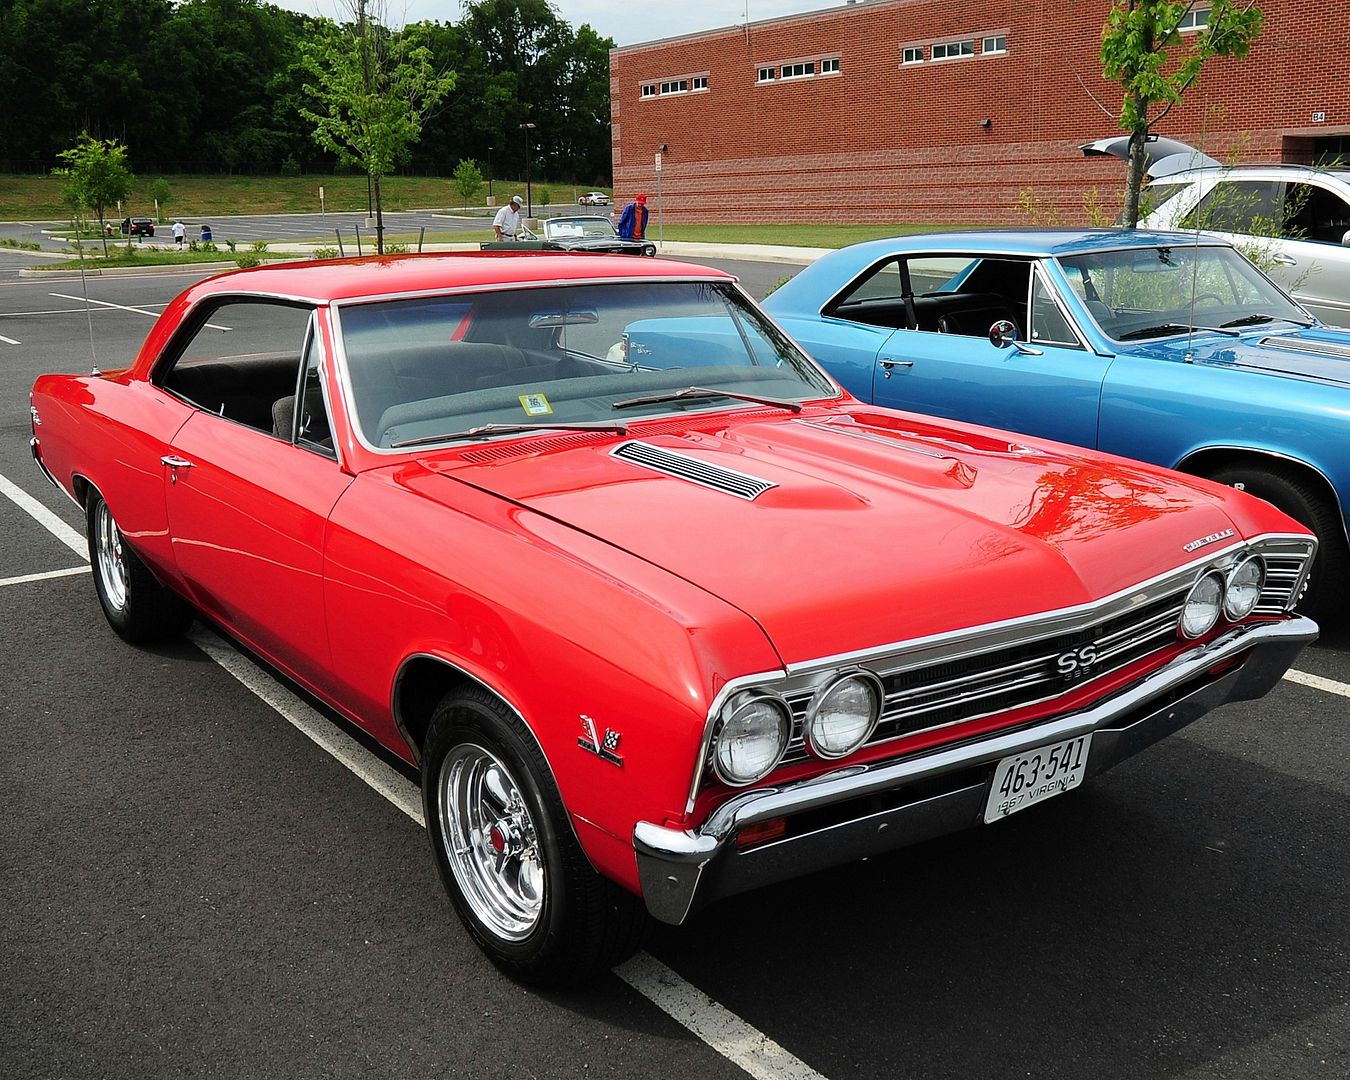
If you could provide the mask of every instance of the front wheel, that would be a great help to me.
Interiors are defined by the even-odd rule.
[[[1267,467],[1231,466],[1216,471],[1209,477],[1214,481],[1244,490],[1270,503],[1314,532],[1318,540],[1318,550],[1308,575],[1305,591],[1296,609],[1317,621],[1329,624],[1345,618],[1350,595],[1350,550],[1347,546],[1344,524],[1333,506],[1296,471],[1272,465]]]
[[[435,861],[458,914],[476,943],[507,972],[536,985],[555,987],[574,983],[624,960],[641,946],[650,923],[642,901],[594,871],[571,831],[566,812],[539,747],[521,721],[492,694],[477,688],[447,696],[437,707],[430,724],[423,764],[423,789],[426,823]]]
[[[118,526],[101,494],[93,491],[86,506],[88,548],[97,596],[107,621],[116,633],[130,644],[143,643],[180,635],[191,625],[195,614],[186,603],[160,583],[124,540]]]

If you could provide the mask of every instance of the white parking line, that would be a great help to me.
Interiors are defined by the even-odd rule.
[[[21,342],[11,338],[0,335],[0,341],[10,345],[16,346],[21,344]]]
[[[1291,669],[1282,677],[1289,681],[1343,697],[1350,698],[1350,685],[1330,679],[1296,670]]]
[[[83,302],[108,308],[146,315],[157,319],[162,312],[151,311],[143,308],[123,305],[95,299],[56,293],[49,293],[54,297]],[[204,325],[211,328],[227,331],[233,328],[208,322]]]
[[[0,587],[41,581],[89,573],[91,569],[89,565],[84,566],[0,579]]]
[[[0,474],[0,493],[6,496],[83,559],[88,560],[87,542],[84,536],[67,524],[39,502],[5,477]]]

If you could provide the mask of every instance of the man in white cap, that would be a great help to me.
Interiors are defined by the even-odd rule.
[[[513,195],[509,202],[501,207],[494,218],[495,240],[500,241],[508,240],[515,241],[517,237],[521,222],[520,208],[523,202],[519,195]]]

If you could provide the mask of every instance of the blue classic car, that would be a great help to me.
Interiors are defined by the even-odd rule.
[[[1188,234],[1106,229],[997,231],[918,235],[859,244],[825,256],[770,295],[764,307],[854,394],[866,402],[1019,431],[1158,463],[1253,492],[1315,530],[1320,547],[1301,609],[1325,620],[1344,617],[1350,582],[1350,333],[1323,326],[1229,244]]]

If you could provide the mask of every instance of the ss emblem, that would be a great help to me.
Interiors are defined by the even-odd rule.
[[[1056,656],[1056,666],[1060,675],[1071,681],[1084,677],[1097,662],[1098,657],[1096,644],[1088,644],[1075,649],[1069,650]]]

